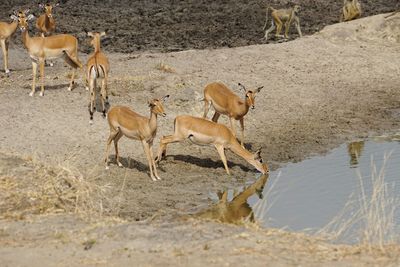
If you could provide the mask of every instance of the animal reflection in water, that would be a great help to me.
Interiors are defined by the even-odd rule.
[[[228,202],[228,191],[218,192],[219,202],[211,207],[196,214],[193,216],[199,218],[217,220],[224,223],[228,223],[239,224],[248,219],[250,222],[254,222],[254,215],[252,209],[248,203],[247,204],[247,199],[254,194],[257,194],[260,199],[264,198],[263,197],[262,193],[265,185],[268,179],[268,174],[262,174],[258,180],[251,185],[246,188],[239,194],[235,194],[232,200]]]
[[[350,166],[352,167],[356,167],[358,164],[358,162],[364,147],[364,141],[356,141],[358,142],[353,142],[348,144],[347,149],[348,147],[348,153],[350,157]]]

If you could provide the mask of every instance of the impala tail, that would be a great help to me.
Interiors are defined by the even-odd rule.
[[[71,57],[66,50],[63,50],[63,58],[67,64],[71,66],[71,67],[76,69],[77,67],[82,68],[82,63],[76,58]]]

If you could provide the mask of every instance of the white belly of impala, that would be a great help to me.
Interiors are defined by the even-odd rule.
[[[198,133],[190,132],[188,138],[194,143],[198,145],[210,145],[214,143],[215,139],[213,136],[206,135],[201,133]]]

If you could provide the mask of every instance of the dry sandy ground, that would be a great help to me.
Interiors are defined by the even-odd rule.
[[[290,161],[297,161],[317,153],[322,153],[346,141],[376,133],[398,131],[400,120],[399,115],[400,15],[385,20],[382,15],[347,23],[329,26],[320,33],[287,43],[212,50],[188,51],[164,54],[109,54],[112,67],[110,83],[111,105],[128,105],[143,115],[149,113],[146,101],[151,98],[171,94],[171,100],[165,104],[168,117],[159,119],[159,129],[155,144],[157,150],[159,136],[172,133],[174,117],[179,114],[202,115],[202,90],[208,82],[222,81],[238,92],[237,81],[249,87],[266,86],[256,98],[256,108],[246,116],[246,146],[253,151],[259,147],[263,148],[262,156],[273,168]],[[99,113],[95,114],[94,125],[90,125],[87,111],[88,95],[80,78],[75,91],[67,92],[67,70],[59,60],[54,68],[46,68],[46,89],[44,97],[29,97],[31,78],[29,58],[21,47],[10,51],[11,76],[1,76],[0,93],[2,101],[0,108],[0,150],[8,163],[2,170],[2,175],[9,175],[24,162],[33,160],[41,164],[66,166],[100,185],[109,185],[110,195],[122,197],[117,213],[110,211],[112,215],[131,220],[143,220],[154,214],[175,215],[209,203],[208,193],[227,187],[236,187],[255,180],[256,170],[229,151],[227,155],[233,176],[227,176],[214,148],[196,146],[187,142],[170,146],[168,159],[160,164],[162,181],[155,183],[149,178],[147,163],[140,143],[125,139],[120,140],[120,153],[123,158],[124,169],[112,164],[109,171],[105,171],[102,163],[109,126]],[[271,230],[248,229],[208,223],[171,221],[167,222],[125,223],[112,226],[80,222],[73,216],[35,216],[23,221],[4,220],[0,222],[0,258],[8,266],[22,265],[39,266],[59,264],[116,266],[135,263],[142,265],[263,265],[267,262],[276,265],[337,265],[363,265],[399,264],[398,247],[389,248],[387,253],[377,256],[376,252],[331,245],[299,235]],[[82,241],[94,239],[95,245],[88,251],[83,250]],[[166,72],[157,68],[160,63],[170,66],[174,71]],[[15,161],[15,156],[25,159]]]

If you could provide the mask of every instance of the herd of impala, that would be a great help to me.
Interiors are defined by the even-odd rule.
[[[87,89],[90,95],[89,111],[90,117],[90,123],[93,123],[93,114],[95,110],[96,90],[97,82],[101,83],[100,95],[103,117],[107,117],[110,129],[110,134],[107,142],[105,160],[107,170],[110,144],[114,141],[117,165],[122,166],[119,160],[118,142],[122,136],[141,141],[147,158],[151,177],[153,181],[160,179],[155,165],[166,155],[166,148],[169,143],[178,142],[188,139],[198,145],[214,145],[223,163],[227,173],[230,174],[224,150],[228,149],[244,159],[258,170],[264,174],[268,172],[268,166],[262,160],[260,150],[253,154],[244,148],[244,118],[251,106],[254,110],[255,96],[263,87],[259,87],[254,90],[247,90],[243,85],[239,84],[240,88],[245,92],[243,100],[223,84],[215,82],[206,86],[204,90],[204,113],[202,118],[185,115],[177,116],[174,121],[174,134],[160,138],[160,147],[155,158],[152,151],[153,142],[157,131],[157,115],[165,116],[163,101],[170,96],[168,95],[160,99],[153,99],[148,102],[150,110],[150,118],[145,117],[124,106],[113,106],[107,113],[108,105],[107,83],[110,66],[106,55],[100,49],[100,39],[106,32],[89,32],[88,36],[92,38],[91,43],[95,50],[88,58],[85,75]],[[13,21],[10,23],[0,22],[0,39],[2,48],[5,73],[9,73],[8,62],[8,44],[10,36],[19,28],[22,34],[22,39],[32,61],[33,78],[30,96],[35,94],[37,69],[39,65],[41,81],[41,90],[40,95],[44,96],[44,73],[45,61],[62,57],[72,69],[69,91],[73,89],[76,69],[84,67],[78,57],[78,39],[72,35],[66,34],[52,34],[55,30],[55,20],[52,14],[53,4],[41,4],[39,7],[45,12],[37,19],[36,26],[41,36],[31,37],[28,32],[28,22],[35,18],[28,10],[13,13],[10,17]],[[222,124],[216,123],[221,114],[227,115],[230,120],[231,129]],[[241,127],[241,144],[236,140],[235,120],[239,120]],[[206,118],[211,104],[215,111],[211,121]]]

